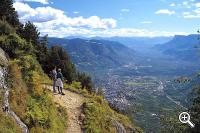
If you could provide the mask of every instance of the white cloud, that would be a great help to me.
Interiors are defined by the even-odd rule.
[[[156,10],[155,14],[166,14],[171,15],[175,14],[175,11],[171,11],[167,9],[162,9],[157,11]]]
[[[49,0],[15,0],[15,2],[36,2],[44,4],[49,4],[49,1],[48,3]]]
[[[196,15],[190,14],[192,15],[185,15],[184,18],[191,18],[189,19],[194,18],[200,18],[200,15]]]
[[[19,2],[15,2],[14,5],[19,15],[20,21],[24,22],[29,21],[33,22],[38,28],[42,35],[48,34],[51,37],[64,37],[73,35],[74,36],[108,36],[106,37],[113,36],[167,36],[177,34],[180,32],[153,31],[151,31],[146,29],[124,28],[118,28],[117,25],[116,20],[112,18],[101,18],[97,16],[91,16],[87,18],[81,17],[83,16],[75,17],[73,18],[66,15],[64,11],[53,8],[48,6],[46,7],[41,7],[33,8],[26,4]],[[145,21],[142,23],[150,23],[150,21]]]
[[[195,0],[185,0],[185,1],[175,4],[175,6],[177,6],[182,9],[186,8],[189,9],[193,7],[195,7]]]
[[[183,7],[184,6],[187,6],[188,5],[188,1],[186,1],[182,2]]]
[[[183,0],[185,1],[176,4],[177,7],[178,5],[178,8],[182,10],[182,16],[187,19],[191,19],[200,18],[200,4],[199,0]]]
[[[75,14],[76,14],[80,13],[77,11],[72,12]]]
[[[191,33],[181,32],[171,32],[165,31],[161,31],[160,34],[164,36],[168,36],[181,35],[189,35]]]
[[[139,23],[145,24],[149,24],[153,22],[150,21],[143,21]]]
[[[40,31],[44,34],[49,34],[49,36],[54,36],[63,37],[75,35],[78,36],[78,35],[83,36],[91,37],[92,36],[102,36],[106,37],[115,36],[153,36],[154,34],[155,33],[144,29],[121,28],[101,30],[94,30],[82,28],[78,28],[72,27],[65,28],[61,27],[60,29],[56,30],[44,29]]]
[[[200,15],[200,8],[198,8],[194,10],[195,13],[199,15]]]
[[[173,7],[177,5],[175,3],[171,3],[170,6]]]
[[[44,29],[45,28],[39,30],[43,35],[47,34],[51,37],[58,37],[75,36],[84,36],[88,37],[97,36],[107,37],[116,36],[131,37],[135,36],[142,37],[146,36],[148,37],[161,36],[165,36],[182,35],[188,35],[188,33],[182,32],[176,32],[158,31],[151,31],[144,29],[125,28],[105,29],[107,30],[94,30],[82,28],[70,27],[67,28],[61,27],[58,29],[48,29],[50,28]]]
[[[81,16],[72,18],[65,15],[64,12],[65,11],[60,10],[50,7],[43,7],[31,8],[28,4],[20,3],[22,2],[17,2],[13,4],[15,5],[14,6],[17,11],[19,15],[20,21],[24,22],[29,21],[31,21],[35,23],[40,23],[44,24],[44,26],[48,25],[52,25],[55,27],[61,25],[65,27],[71,26],[72,27],[80,27],[97,28],[101,29],[114,28],[116,27],[116,20],[115,20],[111,18],[100,18],[97,16],[92,16],[88,18],[84,18]]]
[[[130,12],[130,9],[121,9],[121,12]]]
[[[190,15],[190,12],[183,12],[183,15]]]
[[[200,3],[196,3],[194,4],[195,8],[194,10],[190,12],[185,12],[187,13],[183,12],[183,17],[185,18],[192,19],[196,18],[200,18]]]
[[[13,4],[14,8],[15,8],[19,15],[20,20],[23,22],[28,21],[28,20],[34,22],[44,22],[54,20],[60,18],[64,18],[65,16],[64,17],[64,12],[60,10],[52,8],[53,7],[38,7],[34,9],[35,8],[31,8],[28,4],[20,3],[22,2],[17,2]]]
[[[200,3],[196,3],[195,6],[198,8],[200,8]]]

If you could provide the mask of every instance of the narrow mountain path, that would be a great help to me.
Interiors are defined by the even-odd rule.
[[[65,89],[63,89],[63,91],[65,94],[66,95],[55,94],[54,95],[52,91],[53,99],[53,101],[61,106],[66,108],[67,109],[68,121],[68,127],[66,133],[81,133],[83,132],[81,128],[82,123],[80,119],[82,109],[81,108],[83,103],[85,99],[86,98],[79,94],[77,94],[75,93]],[[52,86],[48,85],[44,85],[44,88],[49,89],[51,91],[53,90]]]

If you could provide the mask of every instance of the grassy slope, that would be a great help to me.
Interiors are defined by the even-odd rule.
[[[0,109],[0,133],[11,133],[15,132],[19,133],[21,132],[21,128],[15,123],[15,120],[10,117],[7,116],[5,112],[4,113],[1,107]],[[1,48],[0,51],[0,65],[3,66],[7,65],[7,59],[6,59],[3,51],[2,50]],[[0,105],[4,105],[3,104],[4,91],[1,87],[0,90]]]
[[[15,123],[15,120],[10,117],[6,116],[5,112],[2,111],[2,109],[0,109],[0,133],[15,133],[13,132],[19,133],[21,132],[21,128]],[[3,105],[3,97],[4,93],[3,90],[0,90],[0,105]]]
[[[56,107],[52,100],[50,95],[46,92],[41,89],[37,88],[37,90],[33,90],[36,92],[34,93],[40,93],[40,95],[36,97],[33,96],[32,91],[30,91],[30,89],[26,84],[22,78],[22,73],[21,75],[20,69],[16,64],[12,64],[11,66],[10,64],[10,74],[11,86],[10,101],[10,105],[11,107],[22,120],[24,122],[27,124],[31,132],[56,133],[60,133],[65,132],[67,123],[67,115],[65,110],[61,107]]]
[[[66,122],[67,120],[65,110],[61,107],[56,107],[54,103],[52,102],[51,97],[45,90],[42,90],[40,85],[41,77],[43,82],[44,82],[46,78],[44,74],[42,75],[38,73],[34,73],[32,77],[33,78],[32,87],[24,81],[21,71],[21,67],[18,66],[16,62],[11,62],[10,67],[10,85],[11,89],[10,98],[10,103],[11,107],[22,120],[24,122],[29,126],[30,132],[45,132],[60,133],[64,132],[67,126]],[[116,112],[110,108],[107,102],[100,96],[93,95],[88,93],[85,89],[81,89],[80,83],[74,82],[72,83],[74,84],[65,86],[67,88],[69,88],[74,91],[82,94],[88,98],[84,105],[83,111],[85,115],[84,124],[84,128],[86,132],[99,133],[103,132],[106,133],[112,132],[116,132],[116,128],[112,125],[112,120],[115,120],[121,123],[125,127],[128,132],[132,129],[138,132],[142,132],[141,129],[132,124],[132,122],[125,116]],[[16,131],[21,130],[15,124],[14,122],[10,121],[11,129]],[[2,128],[7,126],[1,124]]]
[[[116,112],[109,107],[107,102],[106,101],[102,99],[102,97],[97,96],[95,97],[94,97],[85,102],[83,111],[86,117],[84,121],[84,127],[86,131],[86,132],[101,133],[105,133],[116,132],[116,127],[113,126],[112,121],[114,120],[120,122],[125,128],[127,132],[131,132],[134,131],[138,132],[142,132],[143,131],[139,128],[133,125],[129,118],[123,115]]]
[[[26,83],[22,80],[22,76],[18,66],[15,63],[10,66],[10,74],[11,72],[10,78],[12,81],[12,89],[10,99],[11,107],[21,118],[29,127],[31,132],[36,132],[40,131],[45,132],[64,132],[66,125],[66,118],[62,116],[66,116],[64,109],[60,107],[56,108],[54,103],[51,101],[51,97],[48,95],[44,95],[43,99],[37,100],[31,97],[29,93],[30,93]],[[132,124],[128,117],[118,113],[110,108],[107,102],[100,96],[93,95],[89,94],[86,90],[82,90],[79,83],[73,81],[73,85],[66,85],[65,87],[70,89],[72,91],[82,94],[88,98],[84,105],[83,112],[85,114],[85,118],[83,124],[84,128],[86,132],[99,133],[103,133],[116,132],[116,128],[112,124],[112,120],[115,120],[121,123],[125,127],[128,132],[132,129],[138,132],[142,132],[142,130],[136,126]],[[42,125],[43,122],[49,122],[49,125]],[[33,119],[37,123],[33,125]],[[43,117],[47,115],[49,117]],[[43,93],[46,94],[47,92]]]
[[[87,133],[114,133],[116,132],[116,128],[113,126],[112,121],[113,120],[120,122],[125,128],[128,131],[126,132],[131,132],[131,130],[133,130],[137,133],[141,133],[143,132],[141,128],[137,127],[134,123],[130,121],[130,119],[126,116],[115,111],[111,108],[110,109],[109,105],[106,100],[104,100],[102,96],[98,96],[93,94],[90,94],[85,90],[80,89],[80,84],[76,82],[73,82],[72,85],[66,85],[65,88],[67,88],[71,91],[76,92],[74,93],[79,93],[83,95],[87,98],[86,102],[83,105],[83,112],[85,116],[85,118],[83,122],[83,127],[86,132]]]

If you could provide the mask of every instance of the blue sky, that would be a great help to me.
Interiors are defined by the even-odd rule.
[[[177,34],[195,34],[198,28],[200,28],[200,0],[15,0],[14,6],[18,12],[21,22],[32,21],[39,29],[42,35],[49,34],[47,35],[57,37],[76,36],[169,36]]]

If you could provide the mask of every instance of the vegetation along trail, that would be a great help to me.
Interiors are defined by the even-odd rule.
[[[82,126],[82,121],[80,120],[81,114],[81,109],[82,105],[86,98],[79,94],[77,94],[68,90],[66,90],[64,89],[63,91],[65,94],[66,95],[54,94],[53,99],[54,102],[66,108],[67,109],[68,121],[68,127],[66,133],[82,133],[81,124]],[[53,90],[52,86],[48,85],[44,85],[44,88],[51,90]]]

